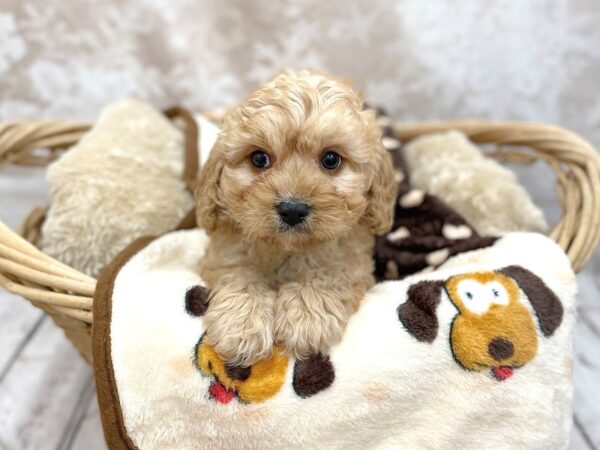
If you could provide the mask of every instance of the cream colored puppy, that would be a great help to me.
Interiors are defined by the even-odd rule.
[[[319,73],[287,71],[255,92],[226,117],[222,131],[198,179],[196,194],[198,223],[211,235],[211,242],[201,267],[201,275],[211,291],[209,307],[204,319],[207,329],[205,340],[230,364],[249,365],[268,356],[276,344],[295,357],[301,358],[316,353],[325,353],[340,340],[349,318],[356,310],[366,291],[374,282],[372,252],[375,235],[385,233],[392,226],[396,189],[390,155],[383,147],[373,111],[364,111],[361,98],[346,84]]]

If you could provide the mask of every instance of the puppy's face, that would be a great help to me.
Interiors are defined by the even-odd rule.
[[[269,242],[290,250],[337,238],[362,219],[376,231],[390,227],[395,193],[395,187],[390,157],[380,143],[380,132],[372,113],[363,111],[360,99],[349,87],[337,81],[310,72],[292,73],[283,74],[248,98],[239,108],[228,116],[219,139],[211,155],[213,167],[220,174],[214,181],[217,188],[211,211],[220,218],[232,221],[247,238]],[[207,228],[201,209],[203,191],[198,187],[199,221]],[[375,200],[392,206],[382,204],[379,211],[368,214],[369,207]],[[206,183],[207,176],[201,176],[200,184]],[[212,170],[210,160],[204,170]]]

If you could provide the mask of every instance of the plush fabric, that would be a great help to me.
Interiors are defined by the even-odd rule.
[[[262,364],[248,368],[227,367],[214,352],[202,345],[205,292],[197,270],[208,239],[202,230],[169,232],[135,253],[147,240],[124,251],[102,276],[95,299],[94,358],[103,426],[111,448],[163,449],[212,448],[306,448],[349,449],[380,448],[551,449],[567,447],[571,416],[571,334],[574,318],[575,279],[566,256],[552,240],[534,233],[511,233],[499,239],[490,247],[456,255],[434,272],[377,284],[367,295],[358,312],[351,319],[342,341],[328,356],[318,355],[298,362],[279,352]],[[486,355],[482,364],[467,363],[470,355]],[[521,341],[514,337],[526,329]]]
[[[419,340],[431,343],[437,337],[438,323],[435,311],[442,296],[442,288],[458,312],[451,325],[450,343],[454,359],[464,368],[470,370],[481,370],[489,367],[496,378],[503,380],[512,375],[513,368],[524,366],[537,355],[538,343],[536,328],[530,312],[520,300],[520,289],[525,293],[537,317],[540,329],[545,337],[551,336],[563,320],[563,307],[555,293],[537,276],[523,267],[514,265],[495,271],[485,271],[455,275],[444,281],[421,281],[411,286],[407,293],[407,301],[398,308],[399,319],[408,331]]]
[[[412,186],[437,197],[465,219],[481,236],[496,236],[509,231],[534,231],[543,232],[548,229],[541,210],[534,205],[526,191],[518,182],[514,173],[491,159],[483,156],[479,148],[469,141],[465,134],[455,131],[424,136],[409,143],[402,149],[407,169],[410,174]]]
[[[393,133],[392,120],[379,108],[378,113],[378,121],[382,129],[382,142],[392,156],[396,172],[397,194],[393,225],[390,231],[384,235],[377,237],[375,249],[375,274],[379,280],[388,279],[400,279],[423,270],[432,270],[444,263],[448,258],[459,253],[489,246],[496,240],[495,236],[481,236],[476,230],[457,210],[450,207],[438,197],[415,186],[412,180],[412,173],[407,166],[405,156],[411,145],[403,146]],[[481,217],[474,218],[480,221],[489,220],[489,215],[503,215],[504,212],[489,211],[482,212]],[[451,169],[440,168],[439,172],[430,176],[444,178]],[[429,160],[436,166],[436,154],[429,154]],[[461,190],[461,185],[447,187],[452,191]],[[529,201],[526,194],[522,191],[524,200]],[[431,147],[436,149],[435,139]]]
[[[184,181],[186,151],[183,132],[160,112],[139,100],[129,99],[116,102],[106,107],[95,125],[85,137],[49,167],[47,176],[51,194],[51,205],[42,229],[41,247],[44,252],[81,271],[95,276],[127,245],[140,236],[161,234],[174,229],[179,222],[194,205],[193,199]],[[201,128],[200,148],[212,146],[216,127],[200,115],[197,119]],[[201,156],[209,154],[206,149]]]

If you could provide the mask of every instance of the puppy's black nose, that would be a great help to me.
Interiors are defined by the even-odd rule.
[[[288,225],[293,226],[297,225],[303,222],[310,213],[310,206],[306,203],[298,200],[290,199],[291,200],[286,200],[279,203],[276,208],[281,220]]]

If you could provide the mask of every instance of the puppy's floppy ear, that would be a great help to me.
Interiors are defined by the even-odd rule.
[[[373,111],[364,111],[362,114],[367,123],[369,139],[374,150],[373,154],[372,169],[372,180],[370,188],[368,192],[368,206],[363,218],[363,223],[366,224],[375,235],[381,235],[390,229],[393,223],[397,191],[397,184],[395,180],[394,171],[392,160],[390,155],[381,142],[381,133],[379,125],[376,123],[375,116]]]
[[[213,147],[206,163],[200,170],[197,177],[195,191],[197,224],[209,234],[216,230],[219,210],[218,202],[220,178],[224,165],[224,157],[223,144],[219,138]]]
[[[563,307],[559,299],[553,291],[546,285],[542,279],[530,271],[520,266],[514,265],[499,270],[498,272],[503,274],[515,280],[521,289],[523,290],[536,313],[541,330],[546,337],[551,336],[561,323],[563,316]]]
[[[439,280],[433,281],[421,281],[409,287],[407,294],[407,301],[399,306],[397,311],[399,319],[408,332],[414,336],[417,340],[431,343],[436,338],[439,326],[436,312],[437,306],[440,304],[442,289],[446,282]]]

